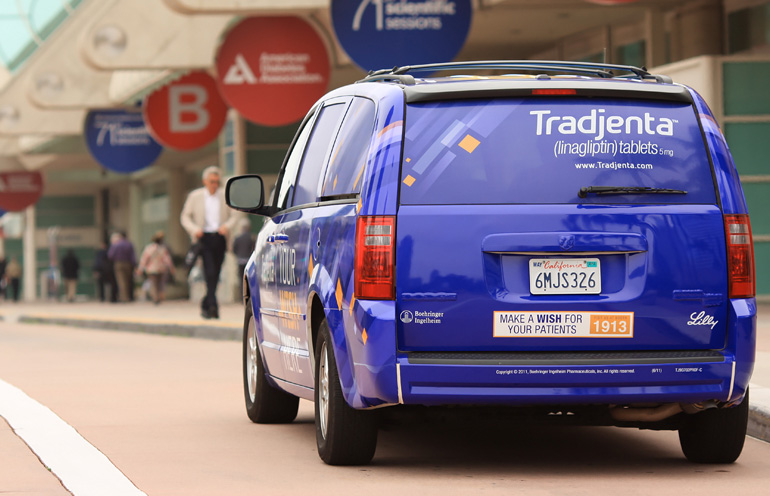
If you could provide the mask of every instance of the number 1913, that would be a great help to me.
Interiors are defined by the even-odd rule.
[[[590,333],[596,335],[615,335],[619,334],[623,335],[627,335],[631,333],[630,318],[626,315],[592,315],[590,322]]]

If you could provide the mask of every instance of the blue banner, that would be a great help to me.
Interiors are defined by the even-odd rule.
[[[112,171],[124,174],[129,174],[150,166],[158,157],[164,148],[150,136],[145,125],[141,111],[111,110],[100,110],[90,112],[85,119],[84,133],[89,151],[95,159],[103,166]]]
[[[356,65],[365,70],[377,70],[399,66],[452,61],[464,45],[471,23],[472,8],[470,0],[331,0],[332,21],[336,36],[343,48]]]

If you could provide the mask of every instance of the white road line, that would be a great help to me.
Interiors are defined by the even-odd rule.
[[[65,487],[75,496],[124,496],[146,495],[141,491],[112,464],[109,459],[81,436],[78,432],[49,409],[10,384],[0,380],[0,416],[4,417],[16,433],[40,459],[62,482]]]

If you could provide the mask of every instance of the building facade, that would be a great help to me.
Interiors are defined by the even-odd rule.
[[[245,19],[256,17],[278,22],[286,18],[301,18],[316,34],[329,58],[325,90],[361,79],[367,72],[351,57],[334,25],[334,0],[56,0],[57,7],[38,25],[32,22],[35,2],[15,2],[9,8],[30,29],[27,44],[11,53],[0,36],[0,50],[5,67],[0,69],[0,173],[18,170],[42,172],[45,186],[40,201],[22,212],[4,214],[0,248],[6,257],[15,256],[23,261],[25,299],[49,297],[48,282],[52,269],[66,248],[74,249],[82,264],[78,294],[93,298],[95,291],[90,269],[96,248],[113,230],[125,231],[139,250],[157,230],[165,230],[172,253],[183,256],[190,242],[178,221],[186,193],[200,185],[200,172],[209,164],[219,164],[226,174],[259,173],[269,180],[277,174],[301,118],[292,114],[277,125],[254,122],[236,107],[229,110],[218,138],[192,150],[176,150],[166,146],[151,166],[125,174],[108,170],[91,155],[83,132],[87,114],[100,109],[140,107],[149,95],[192,71],[204,71],[220,79],[226,76],[217,66],[217,55],[233,28]],[[643,66],[694,87],[705,96],[725,132],[744,184],[754,232],[758,295],[770,297],[770,171],[764,153],[770,151],[770,94],[765,89],[770,81],[770,0],[468,0],[471,9],[469,28],[453,60],[533,59],[590,61]],[[415,26],[430,26],[431,13],[456,11],[462,2],[449,0],[348,0],[356,12],[377,19],[398,11]],[[236,298],[236,280],[232,260],[225,279],[229,297]],[[240,66],[229,76],[249,80],[248,69]],[[413,52],[405,50],[399,64],[410,64]],[[255,229],[260,219],[251,218]]]

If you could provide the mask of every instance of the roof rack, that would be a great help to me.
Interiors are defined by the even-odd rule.
[[[397,81],[406,85],[415,85],[415,78],[408,72],[421,72],[428,71],[432,72],[466,70],[514,70],[546,74],[551,73],[560,73],[592,76],[602,78],[619,78],[645,80],[653,80],[664,83],[672,83],[671,77],[651,74],[643,67],[597,63],[562,61],[524,60],[493,60],[491,61],[478,61],[456,62],[402,66],[370,72],[361,82],[382,81]]]

